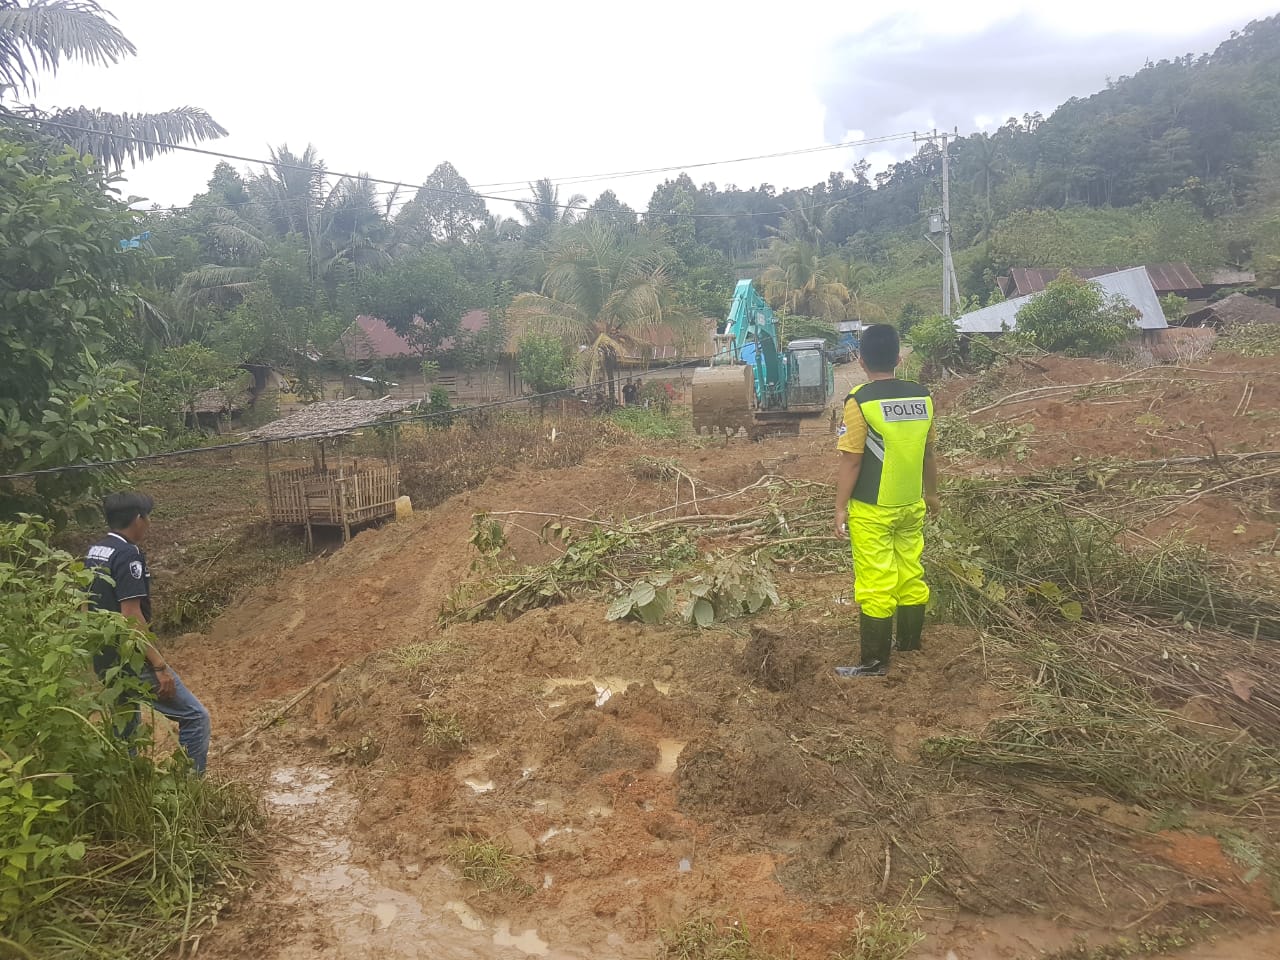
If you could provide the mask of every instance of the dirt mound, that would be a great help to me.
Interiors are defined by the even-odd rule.
[[[677,799],[682,810],[712,807],[743,814],[771,813],[788,806],[803,808],[813,795],[804,762],[788,741],[787,735],[777,728],[762,725],[736,731],[722,744],[692,746],[686,749],[677,769]]]
[[[1112,456],[1134,459],[1280,449],[1280,383],[1267,373],[1275,366],[1273,360],[1216,354],[1192,367],[1157,366],[1134,370],[1103,361],[1051,356],[1037,362],[1037,366],[1014,364],[982,377],[953,380],[938,391],[943,412],[963,414],[984,425],[1001,424],[1030,429],[999,461],[1004,469],[1020,473],[1074,462],[1084,450],[1091,457]]]
[[[796,649],[782,637],[763,627],[753,626],[750,632],[751,638],[738,661],[738,671],[756,685],[775,692],[790,689],[814,674],[818,665],[818,659],[813,652],[807,649]]]

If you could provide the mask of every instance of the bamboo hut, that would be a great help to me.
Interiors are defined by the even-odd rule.
[[[350,540],[352,529],[394,516],[400,480],[395,441],[396,429],[393,425],[391,453],[384,462],[357,461],[346,455],[340,440],[391,415],[416,407],[418,400],[384,398],[375,400],[351,399],[314,403],[248,434],[249,439],[263,441],[269,522],[280,525],[301,526],[306,530],[308,548],[312,547],[314,527],[340,528],[344,544]],[[308,442],[316,444],[311,465],[273,471],[273,447],[286,442]]]

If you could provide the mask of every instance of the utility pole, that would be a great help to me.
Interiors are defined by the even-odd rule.
[[[952,311],[952,297],[958,302],[960,298],[958,283],[954,267],[951,248],[950,205],[949,200],[949,158],[948,139],[953,135],[935,130],[931,134],[923,136],[915,136],[914,141],[941,141],[942,207],[940,213],[935,213],[930,216],[929,234],[941,234],[941,250],[943,261],[943,287],[942,291],[943,315],[950,318]]]

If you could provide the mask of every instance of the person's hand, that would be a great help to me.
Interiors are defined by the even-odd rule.
[[[834,533],[836,538],[847,540],[849,537],[847,514],[845,511],[837,510],[834,519]]]
[[[926,495],[924,499],[928,515],[936,517],[940,513],[941,507],[940,497],[936,495]]]
[[[174,673],[166,666],[154,671],[157,683],[157,696],[159,700],[164,701],[172,700],[176,693],[176,687]]]

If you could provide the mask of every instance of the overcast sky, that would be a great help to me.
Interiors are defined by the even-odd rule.
[[[526,181],[716,161],[943,126],[966,132],[1097,91],[1108,78],[1136,72],[1145,60],[1210,50],[1231,31],[1277,11],[1280,3],[1224,0],[1214,3],[1080,0],[1051,4],[1014,0],[914,2],[655,0],[638,5],[546,0],[538,3],[285,0],[103,0],[138,49],[138,56],[108,69],[71,65],[39,88],[40,106],[93,106],[115,111],[157,110],[183,105],[204,106],[231,134],[205,147],[252,157],[266,156],[268,145],[314,143],[331,170],[420,183],[438,162],[449,159],[472,184],[502,184],[481,192],[522,195]],[[691,169],[696,182],[806,186],[866,155],[879,166],[909,149],[909,142]],[[128,173],[127,191],[165,205],[182,205],[203,188],[216,159],[181,154],[153,160]],[[608,186],[641,210],[662,174],[565,185],[592,198]]]

